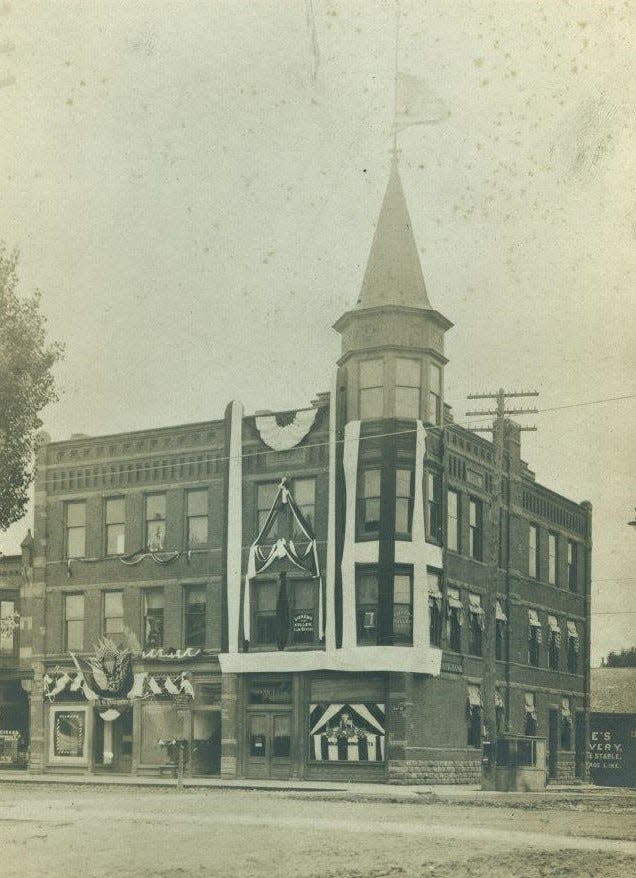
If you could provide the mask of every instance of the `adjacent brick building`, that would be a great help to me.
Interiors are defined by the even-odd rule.
[[[473,782],[479,777],[482,740],[505,730],[548,737],[551,778],[584,777],[589,710],[589,646],[591,510],[538,484],[521,454],[519,427],[505,422],[503,472],[498,474],[492,443],[457,424],[444,400],[444,335],[453,324],[429,303],[399,175],[394,162],[358,302],[334,325],[342,338],[342,355],[327,390],[296,412],[247,414],[233,401],[221,420],[47,444],[40,450],[36,486],[33,580],[23,601],[23,658],[32,670],[30,770],[160,772],[175,756],[166,740],[187,740],[189,772],[237,776],[410,782]],[[129,648],[133,670],[114,698],[94,683],[81,659],[96,655],[111,676],[117,663],[103,637]]]

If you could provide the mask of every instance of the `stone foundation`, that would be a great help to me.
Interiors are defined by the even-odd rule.
[[[388,771],[388,779],[390,783],[407,785],[436,784],[478,784],[481,780],[481,755],[468,755],[464,757],[457,757],[438,759],[414,759],[394,760],[389,762]]]

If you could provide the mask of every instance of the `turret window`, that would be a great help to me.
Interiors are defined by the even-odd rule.
[[[395,400],[395,417],[418,419],[420,415],[421,381],[421,365],[418,360],[403,358],[396,358]]]
[[[360,362],[359,377],[359,416],[360,420],[380,418],[383,416],[384,372],[384,364],[382,359],[373,359]]]

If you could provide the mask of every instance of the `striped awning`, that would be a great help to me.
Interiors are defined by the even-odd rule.
[[[498,599],[496,602],[496,620],[504,622],[507,622],[507,616],[503,610],[501,604]]]
[[[462,610],[463,606],[461,602],[460,597],[459,589],[447,587],[447,599],[448,607],[457,609]]]
[[[530,626],[540,628],[541,624],[539,620],[537,611],[533,609],[528,609],[528,621]]]
[[[536,716],[535,697],[534,693],[530,692],[525,692],[525,708],[526,714],[529,714],[532,718],[536,720]]]
[[[481,602],[481,596],[473,593],[469,593],[469,608],[471,613],[481,615],[484,613]]]

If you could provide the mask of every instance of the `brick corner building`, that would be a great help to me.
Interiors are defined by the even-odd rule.
[[[476,782],[480,775],[482,741],[506,731],[547,737],[551,779],[585,778],[588,722],[591,504],[573,502],[540,485],[521,456],[520,429],[507,420],[503,438],[503,475],[498,473],[492,443],[455,423],[444,398],[444,334],[453,326],[429,301],[399,174],[394,161],[357,304],[335,323],[343,351],[328,390],[294,412],[246,414],[234,400],[221,420],[47,444],[38,458],[32,583],[23,601],[24,638],[31,666],[31,771],[114,771],[157,775],[175,762],[176,741],[185,741],[188,773],[236,777],[443,783]]]

